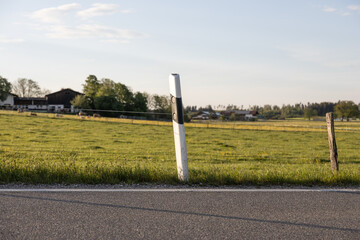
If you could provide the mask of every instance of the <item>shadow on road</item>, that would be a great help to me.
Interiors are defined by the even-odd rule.
[[[37,200],[55,202],[84,205],[102,207],[107,207],[121,209],[127,209],[143,211],[156,212],[175,214],[187,215],[192,216],[197,216],[218,218],[245,221],[263,223],[277,224],[293,226],[305,227],[323,229],[349,232],[360,233],[360,229],[344,228],[327,226],[311,224],[282,221],[261,219],[242,217],[231,216],[211,214],[191,212],[173,210],[159,209],[139,207],[119,205],[102,203],[97,203],[81,201],[68,200],[49,198],[37,197],[9,194],[0,193],[0,196],[15,198]]]

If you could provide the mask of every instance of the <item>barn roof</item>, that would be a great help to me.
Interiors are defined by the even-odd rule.
[[[59,91],[45,95],[46,96],[54,95],[55,94],[66,91],[70,91],[80,95],[84,95],[84,94],[73,90],[69,88],[66,88],[62,89]]]

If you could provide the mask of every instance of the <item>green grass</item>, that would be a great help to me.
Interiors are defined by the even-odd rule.
[[[103,183],[141,183],[145,182],[178,184],[172,126],[147,125],[59,118],[32,117],[21,114],[8,114],[0,112],[0,183],[88,183],[92,184]],[[336,132],[340,170],[339,174],[333,175],[330,168],[327,134],[325,129],[313,131],[279,130],[279,126],[301,126],[297,129],[311,128],[325,124],[324,122],[294,121],[243,123],[250,128],[235,130],[231,129],[186,127],[186,131],[190,178],[190,184],[233,185],[356,185],[360,184],[360,156],[359,152],[360,134],[360,122],[336,123],[339,128],[349,130]],[[258,126],[262,124],[267,127],[260,130],[253,130],[253,126]]]

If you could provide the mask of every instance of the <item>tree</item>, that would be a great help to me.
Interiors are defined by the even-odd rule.
[[[141,112],[146,112],[148,110],[147,107],[147,98],[145,94],[138,92],[137,92],[134,97],[134,111]]]
[[[72,105],[77,108],[82,109],[89,109],[90,107],[90,103],[88,98],[84,95],[77,95],[71,102]]]
[[[307,107],[311,107],[313,109],[317,110],[318,114],[318,116],[324,116],[329,112],[334,112],[334,106],[336,105],[335,103],[327,102],[322,102],[320,103],[308,103]]]
[[[264,105],[262,112],[263,116],[267,119],[276,119],[280,118],[281,114],[281,109],[276,105],[272,107],[271,105]]]
[[[42,91],[38,83],[32,79],[20,78],[12,84],[12,91],[17,95],[20,97],[40,97],[45,95],[45,91],[49,91],[48,90]]]
[[[123,105],[118,101],[114,95],[105,95],[101,96],[98,96],[96,97],[94,102],[95,106],[95,109],[106,110],[112,110],[119,111],[123,111],[124,109]],[[114,117],[115,116],[119,116],[119,113],[115,112],[114,113],[110,112],[106,113],[107,112],[101,114],[105,116],[110,116]]]
[[[114,87],[114,89],[117,99],[124,107],[126,111],[132,111],[134,107],[134,95],[131,89],[125,85],[120,83],[116,83]]]
[[[359,111],[357,105],[352,101],[340,101],[336,104],[335,108],[335,112],[337,116],[342,118],[342,121],[345,117],[348,122],[351,117],[356,117],[359,115]]]
[[[7,80],[7,79],[0,76],[0,100],[2,101],[6,100],[7,97],[11,90],[11,85]]]
[[[83,84],[83,91],[85,95],[86,96],[88,97],[91,108],[94,108],[95,106],[94,100],[96,95],[99,90],[101,86],[100,82],[95,75],[89,75],[85,81],[85,84]]]
[[[171,110],[170,97],[164,95],[160,96],[160,95],[155,94],[151,96],[150,101],[150,108],[156,112],[165,113],[171,113]]]
[[[311,118],[312,117],[317,115],[317,111],[314,109],[310,107],[306,107],[304,110],[304,118],[307,118],[310,122]]]

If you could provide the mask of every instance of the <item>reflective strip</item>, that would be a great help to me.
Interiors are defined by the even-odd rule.
[[[184,124],[183,107],[182,102],[182,98],[177,98],[171,95],[169,96],[171,96],[172,114],[172,120],[179,124]]]

